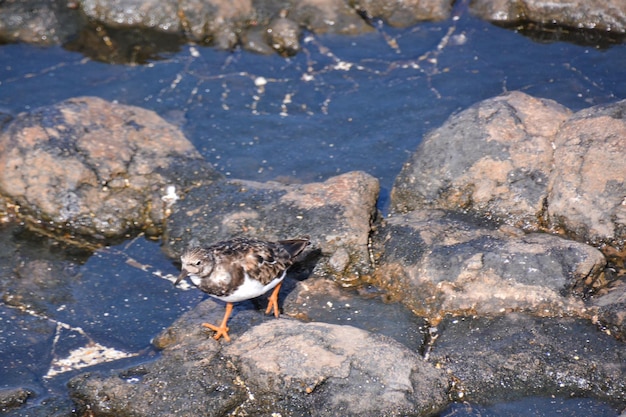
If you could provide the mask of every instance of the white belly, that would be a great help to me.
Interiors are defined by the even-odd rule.
[[[266,285],[264,285],[260,282],[252,279],[246,274],[244,276],[244,281],[242,285],[230,295],[226,296],[218,296],[212,295],[213,297],[226,302],[238,302],[254,298],[264,294],[278,285],[283,280],[285,273],[282,274],[282,275],[276,278]]]

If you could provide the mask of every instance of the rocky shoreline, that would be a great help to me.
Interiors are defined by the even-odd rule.
[[[353,2],[333,0],[275,2],[174,0],[89,0],[40,2],[36,0],[3,2],[0,6],[0,42],[25,42],[43,45],[61,44],[72,50],[77,50],[95,59],[113,62],[141,62],[165,49],[173,49],[186,42],[194,42],[229,49],[239,46],[247,50],[264,54],[278,53],[285,56],[297,54],[301,49],[303,33],[335,33],[351,35],[374,31],[380,19],[392,27],[407,27],[423,21],[440,21],[450,18],[455,2],[451,0],[404,1],[372,0]],[[609,43],[622,42],[626,33],[626,5],[620,0],[597,2],[563,0],[550,2],[519,0],[482,1],[470,1],[469,8],[472,14],[490,22],[522,30],[532,36],[557,39],[571,38],[583,42],[588,38],[606,37]]]
[[[152,362],[108,373],[88,372],[71,379],[68,390],[80,415],[103,416],[182,415],[432,415],[458,400],[482,403],[532,395],[597,398],[622,409],[626,407],[626,362],[624,358],[626,303],[624,260],[626,233],[626,159],[626,101],[584,109],[575,113],[553,101],[513,92],[474,104],[428,134],[398,176],[391,194],[392,212],[384,218],[377,212],[378,180],[363,172],[351,172],[310,184],[259,183],[225,178],[213,170],[179,131],[152,112],[91,97],[79,97],[16,116],[0,134],[0,184],[6,221],[20,220],[32,229],[89,251],[114,239],[125,239],[141,231],[162,238],[164,252],[174,260],[187,245],[206,244],[240,235],[274,239],[310,235],[313,245],[291,271],[281,295],[282,317],[265,317],[251,302],[238,305],[231,321],[232,343],[214,341],[198,324],[222,315],[221,305],[209,298],[181,317],[152,342],[162,353]],[[26,386],[2,392],[3,408],[18,408],[32,394]],[[343,306],[344,322],[324,323],[324,307]],[[384,328],[393,319],[405,334],[393,334]],[[396,315],[395,305],[405,305],[414,315]],[[365,287],[382,290],[367,296]]]

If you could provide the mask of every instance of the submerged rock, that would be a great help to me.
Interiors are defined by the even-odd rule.
[[[20,215],[32,228],[69,239],[94,241],[125,236],[134,231],[147,229],[151,234],[158,232],[172,204],[189,187],[198,182],[213,180],[219,176],[177,128],[166,122],[153,112],[136,107],[111,103],[95,97],[80,97],[18,115],[0,135],[0,192],[19,206]]]
[[[371,272],[368,245],[368,241],[371,224],[377,213],[376,204],[379,189],[378,180],[362,172],[351,172],[328,179],[324,182],[299,185],[285,185],[274,182],[263,183],[238,180],[220,181],[193,189],[180,201],[172,207],[172,214],[167,220],[164,236],[164,249],[169,256],[177,259],[186,247],[207,245],[239,236],[257,237],[269,240],[277,240],[309,235],[312,239],[312,248],[317,249],[322,256],[318,263],[318,270],[326,271],[346,285],[353,285],[359,282],[361,275]]]

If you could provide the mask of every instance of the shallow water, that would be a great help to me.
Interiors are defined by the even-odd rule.
[[[603,49],[563,42],[539,43],[517,33],[475,19],[460,5],[454,11],[455,18],[439,23],[426,23],[400,30],[381,26],[376,32],[355,37],[305,35],[302,53],[292,58],[255,55],[244,51],[226,52],[188,44],[145,65],[114,65],[95,61],[59,47],[44,48],[22,45],[0,45],[0,110],[14,114],[75,96],[92,95],[153,110],[180,127],[206,158],[227,176],[261,181],[274,180],[306,182],[322,180],[342,172],[362,169],[379,179],[383,190],[379,204],[384,211],[394,178],[426,132],[441,125],[451,115],[479,101],[510,90],[520,90],[539,97],[551,98],[574,110],[626,98],[626,45]],[[63,270],[50,273],[68,277],[57,285],[35,283],[31,294],[44,294],[45,299],[16,303],[14,295],[30,291],[14,283],[15,264],[0,266],[0,280],[4,294],[0,310],[0,387],[29,386],[42,396],[63,392],[66,379],[91,367],[46,378],[55,363],[86,343],[137,356],[123,361],[149,358],[153,353],[149,347],[150,339],[203,297],[199,292],[177,288],[161,277],[178,273],[175,266],[161,254],[158,243],[139,238],[101,251],[87,258],[53,242],[42,246],[41,240],[5,227],[2,242],[27,263],[62,258]],[[536,415],[609,415],[616,410],[595,401],[528,399],[493,408],[453,406],[441,416],[511,415],[528,413],[529,401]],[[97,366],[100,370],[123,366],[119,361]]]

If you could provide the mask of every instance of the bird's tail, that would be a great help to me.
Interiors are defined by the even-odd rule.
[[[303,236],[305,237],[295,239],[285,240],[278,241],[278,243],[282,245],[292,258],[294,258],[300,254],[309,244],[310,246],[310,240],[308,236]]]

